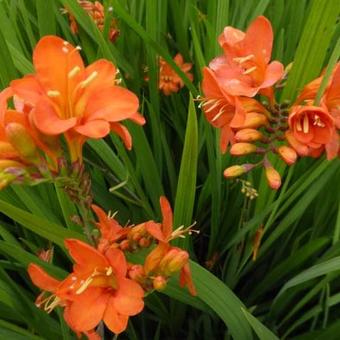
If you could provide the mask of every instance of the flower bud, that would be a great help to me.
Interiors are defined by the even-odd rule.
[[[254,166],[253,164],[243,164],[241,165],[236,165],[229,167],[224,170],[224,175],[226,178],[230,178],[237,177],[251,170]]]
[[[257,148],[256,145],[249,143],[236,143],[232,145],[230,150],[230,154],[236,156],[240,156],[245,155],[256,152]]]
[[[6,159],[10,158],[14,158],[18,156],[18,152],[16,150],[10,143],[6,142],[0,141],[0,157],[2,158],[6,158]]]
[[[25,166],[21,163],[13,160],[7,160],[4,159],[0,160],[0,171],[4,170],[8,168],[22,168]]]
[[[161,261],[159,265],[159,270],[167,276],[169,276],[177,272],[187,263],[189,258],[189,254],[186,251],[175,248],[173,248],[167,253]]]
[[[165,288],[167,284],[167,280],[162,276],[158,276],[154,278],[152,284],[153,282],[153,286],[155,290],[160,291],[164,289],[165,289]]]
[[[284,145],[277,148],[277,150],[278,154],[280,155],[284,162],[285,162],[289,165],[291,165],[295,163],[297,159],[297,155],[296,151],[292,148]]]
[[[148,238],[143,237],[139,240],[138,245],[142,248],[146,248],[150,246],[151,242],[152,241]]]
[[[266,166],[265,169],[266,176],[269,186],[273,189],[277,190],[281,185],[281,177],[279,173],[271,166]]]
[[[128,272],[128,276],[133,280],[137,282],[142,282],[145,277],[145,275],[144,270],[142,265],[138,265],[136,264],[131,267]]]
[[[254,129],[251,129],[247,128],[245,129],[239,130],[235,135],[235,137],[234,137],[237,142],[253,142],[259,140],[261,140],[263,137],[262,133]]]
[[[25,158],[29,160],[33,160],[37,158],[37,148],[32,138],[23,125],[18,123],[9,123],[6,127],[6,135],[8,139],[13,146],[23,158]]]
[[[268,122],[268,121],[267,117],[263,114],[258,113],[254,112],[251,112],[246,114],[244,124],[243,122],[242,128],[251,128],[255,129],[262,126],[266,125]]]

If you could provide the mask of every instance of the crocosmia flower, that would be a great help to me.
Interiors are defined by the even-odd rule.
[[[273,31],[270,23],[265,17],[261,16],[252,22],[247,31],[243,32],[230,26],[224,28],[223,32],[219,37],[218,41],[224,51],[224,55],[216,58],[210,62],[209,67],[214,70],[219,81],[225,90],[231,95],[253,97],[260,91],[272,86],[281,79],[284,73],[283,65],[277,61],[270,62],[273,42]]]
[[[312,151],[320,148],[331,142],[334,131],[334,120],[326,108],[309,105],[304,106],[298,105],[292,107],[288,120],[290,129],[286,134],[288,140],[300,155],[309,155]]]
[[[160,69],[159,70],[159,89],[167,96],[177,92],[184,86],[184,82],[165,60],[162,58],[160,58],[159,65]],[[174,58],[174,61],[177,65],[186,75],[192,82],[194,76],[189,72],[192,67],[192,63],[185,63],[183,58],[181,54],[177,54]]]
[[[84,242],[74,239],[65,240],[65,245],[75,262],[72,273],[67,276],[62,282],[51,277],[35,264],[29,265],[28,272],[35,285],[52,294],[49,298],[39,300],[39,305],[48,311],[59,305],[64,307],[64,319],[72,329],[79,333],[91,332],[102,320],[111,331],[118,334],[126,329],[129,316],[135,315],[142,311],[144,304],[143,300],[144,292],[139,284],[127,278],[127,263],[123,252],[117,249],[110,248],[104,254]]]
[[[64,134],[69,147],[72,161],[81,159],[82,144],[89,138],[103,138],[112,130],[122,137],[127,147],[131,148],[131,138],[126,128],[119,123],[123,120],[130,119],[140,124],[144,124],[144,118],[137,113],[139,102],[137,96],[125,88],[116,85],[115,79],[116,69],[114,65],[108,61],[101,59],[86,67],[85,67],[79,52],[79,48],[73,46],[59,37],[53,36],[46,36],[39,41],[33,53],[33,62],[35,69],[35,74],[11,82],[10,86],[15,96],[19,97],[26,106],[31,108],[29,113],[30,119],[41,133],[53,136]]]

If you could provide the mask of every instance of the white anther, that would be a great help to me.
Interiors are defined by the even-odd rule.
[[[95,71],[91,73],[88,78],[81,82],[80,85],[81,88],[85,88],[91,81],[97,77],[98,73],[99,72]]]
[[[244,75],[249,74],[256,70],[258,68],[255,66],[252,67],[243,72]]]
[[[307,115],[304,115],[303,124],[303,131],[305,134],[309,132],[309,120]]]
[[[56,97],[60,96],[60,92],[56,90],[49,90],[48,92],[47,90],[47,95],[52,98],[55,97]]]
[[[70,72],[69,70],[68,77],[69,78],[73,78],[78,72],[79,74],[80,68],[79,66],[75,66]]]

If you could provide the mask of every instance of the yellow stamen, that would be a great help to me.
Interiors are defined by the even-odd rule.
[[[80,68],[79,66],[75,66],[70,72],[69,70],[68,77],[69,79],[74,77],[78,72],[79,74]]]
[[[54,308],[58,306],[61,300],[59,297],[52,295],[46,300],[45,299],[45,304],[44,309],[47,313],[51,313],[52,312]],[[52,301],[52,302],[49,301],[53,300]]]
[[[52,98],[55,97],[56,97],[60,96],[60,92],[56,90],[49,90],[48,92],[47,90],[47,95]]]
[[[111,275],[113,271],[112,267],[108,267],[106,273],[107,276],[110,276]]]
[[[244,75],[249,74],[256,70],[258,68],[255,66],[252,67],[243,72]]]
[[[303,121],[303,131],[304,133],[308,133],[309,131],[309,120],[307,115],[305,115]]]
[[[85,291],[86,290],[93,280],[92,274],[91,276],[86,279],[78,289],[76,292],[77,296],[78,295]]]
[[[81,82],[80,84],[80,88],[85,88],[91,81],[97,77],[98,73],[99,72],[95,71],[91,73],[88,78]]]
[[[254,55],[252,54],[249,55],[244,57],[241,57],[233,58],[234,61],[240,64],[244,63],[245,62],[253,59],[254,57]]]
[[[224,112],[224,105],[214,117],[211,121],[213,122],[219,118]]]
[[[300,119],[298,119],[297,124],[297,131],[300,131],[298,132],[302,131],[302,128]]]

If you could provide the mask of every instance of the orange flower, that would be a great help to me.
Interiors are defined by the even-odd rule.
[[[254,99],[234,96],[228,94],[223,87],[216,76],[215,72],[208,68],[203,68],[203,74],[202,89],[204,96],[201,105],[208,121],[215,127],[221,129],[220,146],[222,152],[225,152],[229,143],[234,143],[234,136],[235,130],[243,128],[255,128],[267,124],[267,111],[263,106]]]
[[[101,235],[99,242],[97,247],[99,251],[104,252],[112,244],[121,239],[125,237],[130,229],[128,228],[123,228],[114,218],[109,216],[99,206],[91,205],[92,209],[96,214],[99,221],[96,225],[100,231]]]
[[[167,199],[163,195],[160,199],[160,203],[163,220],[162,224],[149,222],[146,226],[146,230],[156,239],[159,241],[159,245],[147,256],[144,266],[144,271],[146,275],[161,276],[165,276],[167,277],[180,270],[180,284],[182,287],[187,286],[192,295],[196,295],[197,293],[192,281],[189,264],[189,256],[187,252],[179,248],[173,247],[170,246],[169,242],[175,238],[183,236],[184,233],[189,232],[190,234],[190,227],[186,229],[180,227],[173,231],[173,215],[171,207]]]
[[[286,133],[287,140],[290,144],[300,155],[305,156],[313,154],[317,150],[323,147],[331,142],[335,131],[333,118],[325,107],[318,107],[310,105],[305,106],[299,105],[294,105],[291,110],[288,120],[289,125],[289,129]]]
[[[85,68],[79,52],[79,47],[74,48],[71,44],[56,36],[45,36],[38,43],[33,54],[33,58],[36,74],[27,76],[21,79],[11,82],[10,86],[14,94],[21,98],[23,102],[32,107],[28,117],[43,134],[55,136],[64,133],[69,146],[72,162],[81,158],[82,146],[87,138],[103,138],[112,130],[122,137],[127,147],[131,149],[131,138],[126,128],[118,122],[129,118],[139,124],[144,124],[144,118],[137,113],[139,104],[138,99],[133,93],[126,89],[115,85],[116,67],[111,63],[102,59],[97,61]]]
[[[103,5],[98,1],[93,2],[85,0],[78,0],[78,4],[82,7],[93,20],[96,25],[102,33],[104,29],[105,17],[104,13],[105,13]],[[113,42],[116,40],[119,35],[119,29],[118,31],[116,20],[112,18],[110,25],[109,35],[109,39]],[[78,34],[78,25],[74,16],[67,10],[65,10],[69,17],[71,30],[74,34]]]
[[[184,86],[184,82],[165,60],[161,57],[159,63],[160,64],[159,75],[159,88],[167,97],[173,93],[177,92]],[[193,77],[190,71],[192,67],[192,63],[184,63],[182,55],[178,53],[174,58],[174,61],[177,65],[186,75],[192,82]]]
[[[64,315],[65,320],[71,328],[77,332],[88,332],[95,328],[102,319],[111,331],[117,334],[126,329],[129,316],[138,314],[144,307],[143,297],[145,292],[137,283],[127,278],[127,263],[124,254],[118,249],[110,248],[104,254],[87,244],[75,239],[69,239],[65,241],[65,245],[75,262],[72,273],[60,282],[50,277],[38,266],[31,264],[28,270],[32,280],[37,286],[54,294],[54,301],[44,308],[50,311],[57,305],[65,306]]]
[[[245,33],[239,30],[229,26],[224,28],[223,32],[219,37],[219,43],[223,49],[225,54],[213,60],[208,66],[215,71],[217,78],[223,88],[231,95],[253,97],[263,89],[268,89],[281,79],[284,73],[283,65],[277,61],[270,62],[273,42],[273,32],[270,22],[265,17],[261,16],[252,22],[248,29]]]

